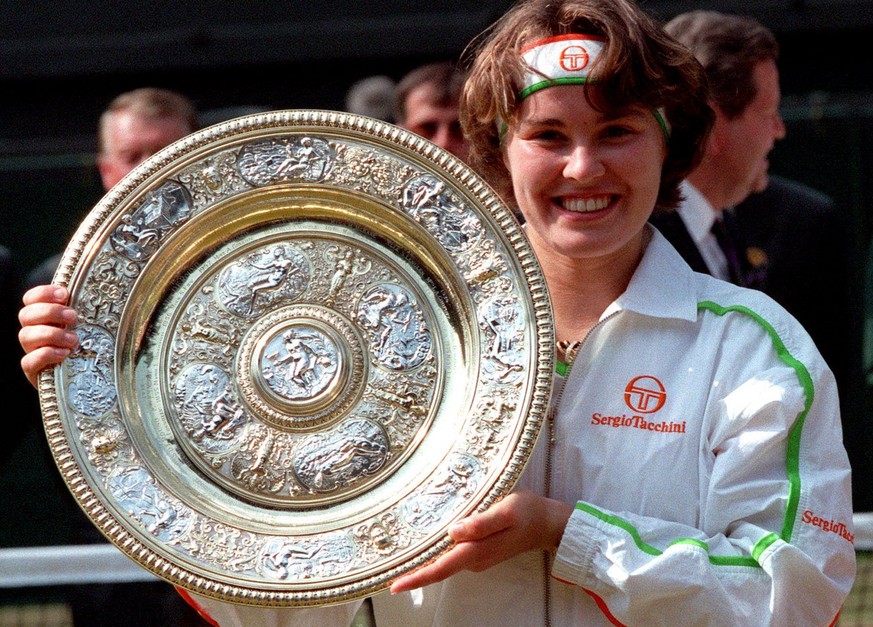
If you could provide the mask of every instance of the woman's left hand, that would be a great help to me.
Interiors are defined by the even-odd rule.
[[[457,544],[434,562],[395,581],[390,589],[393,594],[422,587],[442,580],[462,570],[480,572],[524,552],[534,550],[555,550],[559,544],[573,507],[565,503],[546,498],[529,491],[516,491],[482,513],[474,514],[451,526],[447,532]]]

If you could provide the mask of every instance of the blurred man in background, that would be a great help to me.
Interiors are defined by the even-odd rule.
[[[427,139],[465,161],[468,154],[467,143],[461,130],[459,115],[459,102],[465,79],[465,75],[452,62],[439,62],[414,68],[398,82],[394,95],[394,116],[396,124]]]
[[[171,90],[147,87],[123,93],[114,99],[100,117],[97,136],[97,153],[96,162],[104,190],[108,191],[133,169],[161,149],[193,132],[198,128],[197,111],[193,102],[183,95]],[[26,281],[26,287],[50,283],[61,257],[60,253],[47,259],[29,274]]]

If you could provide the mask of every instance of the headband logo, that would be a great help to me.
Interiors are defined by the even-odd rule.
[[[559,59],[560,66],[567,72],[577,72],[585,68],[588,64],[590,59],[587,50],[583,47],[579,45],[573,45],[565,48],[561,51]]]

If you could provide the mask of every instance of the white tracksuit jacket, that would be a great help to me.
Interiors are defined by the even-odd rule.
[[[546,624],[544,584],[548,581],[551,626],[628,625],[829,626],[850,589],[855,574],[849,464],[842,442],[837,393],[833,377],[803,328],[768,296],[692,272],[674,249],[656,232],[626,292],[609,307],[583,344],[565,379],[558,376],[552,402],[555,442],[549,451],[548,438],[541,436],[519,486],[543,493],[547,455],[551,455],[551,496],[577,505],[547,576],[544,554],[529,552],[481,573],[461,573],[426,589],[393,596],[385,593],[373,598],[378,627],[439,626],[534,626]],[[221,626],[348,625],[357,605],[307,609],[265,609],[235,606],[196,596],[196,600]]]

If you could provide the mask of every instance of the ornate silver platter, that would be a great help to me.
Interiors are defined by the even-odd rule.
[[[533,447],[548,402],[553,361],[552,319],[544,280],[519,226],[491,190],[461,162],[413,134],[374,120],[335,112],[285,111],[240,118],[191,135],[149,159],[102,199],[82,224],[65,253],[55,281],[70,287],[81,345],[61,366],[40,376],[40,395],[49,443],[66,482],[89,517],[113,543],[148,570],[188,590],[239,603],[266,605],[321,605],[363,596],[384,589],[394,578],[435,558],[451,545],[445,530],[452,522],[497,501],[511,489]]]

